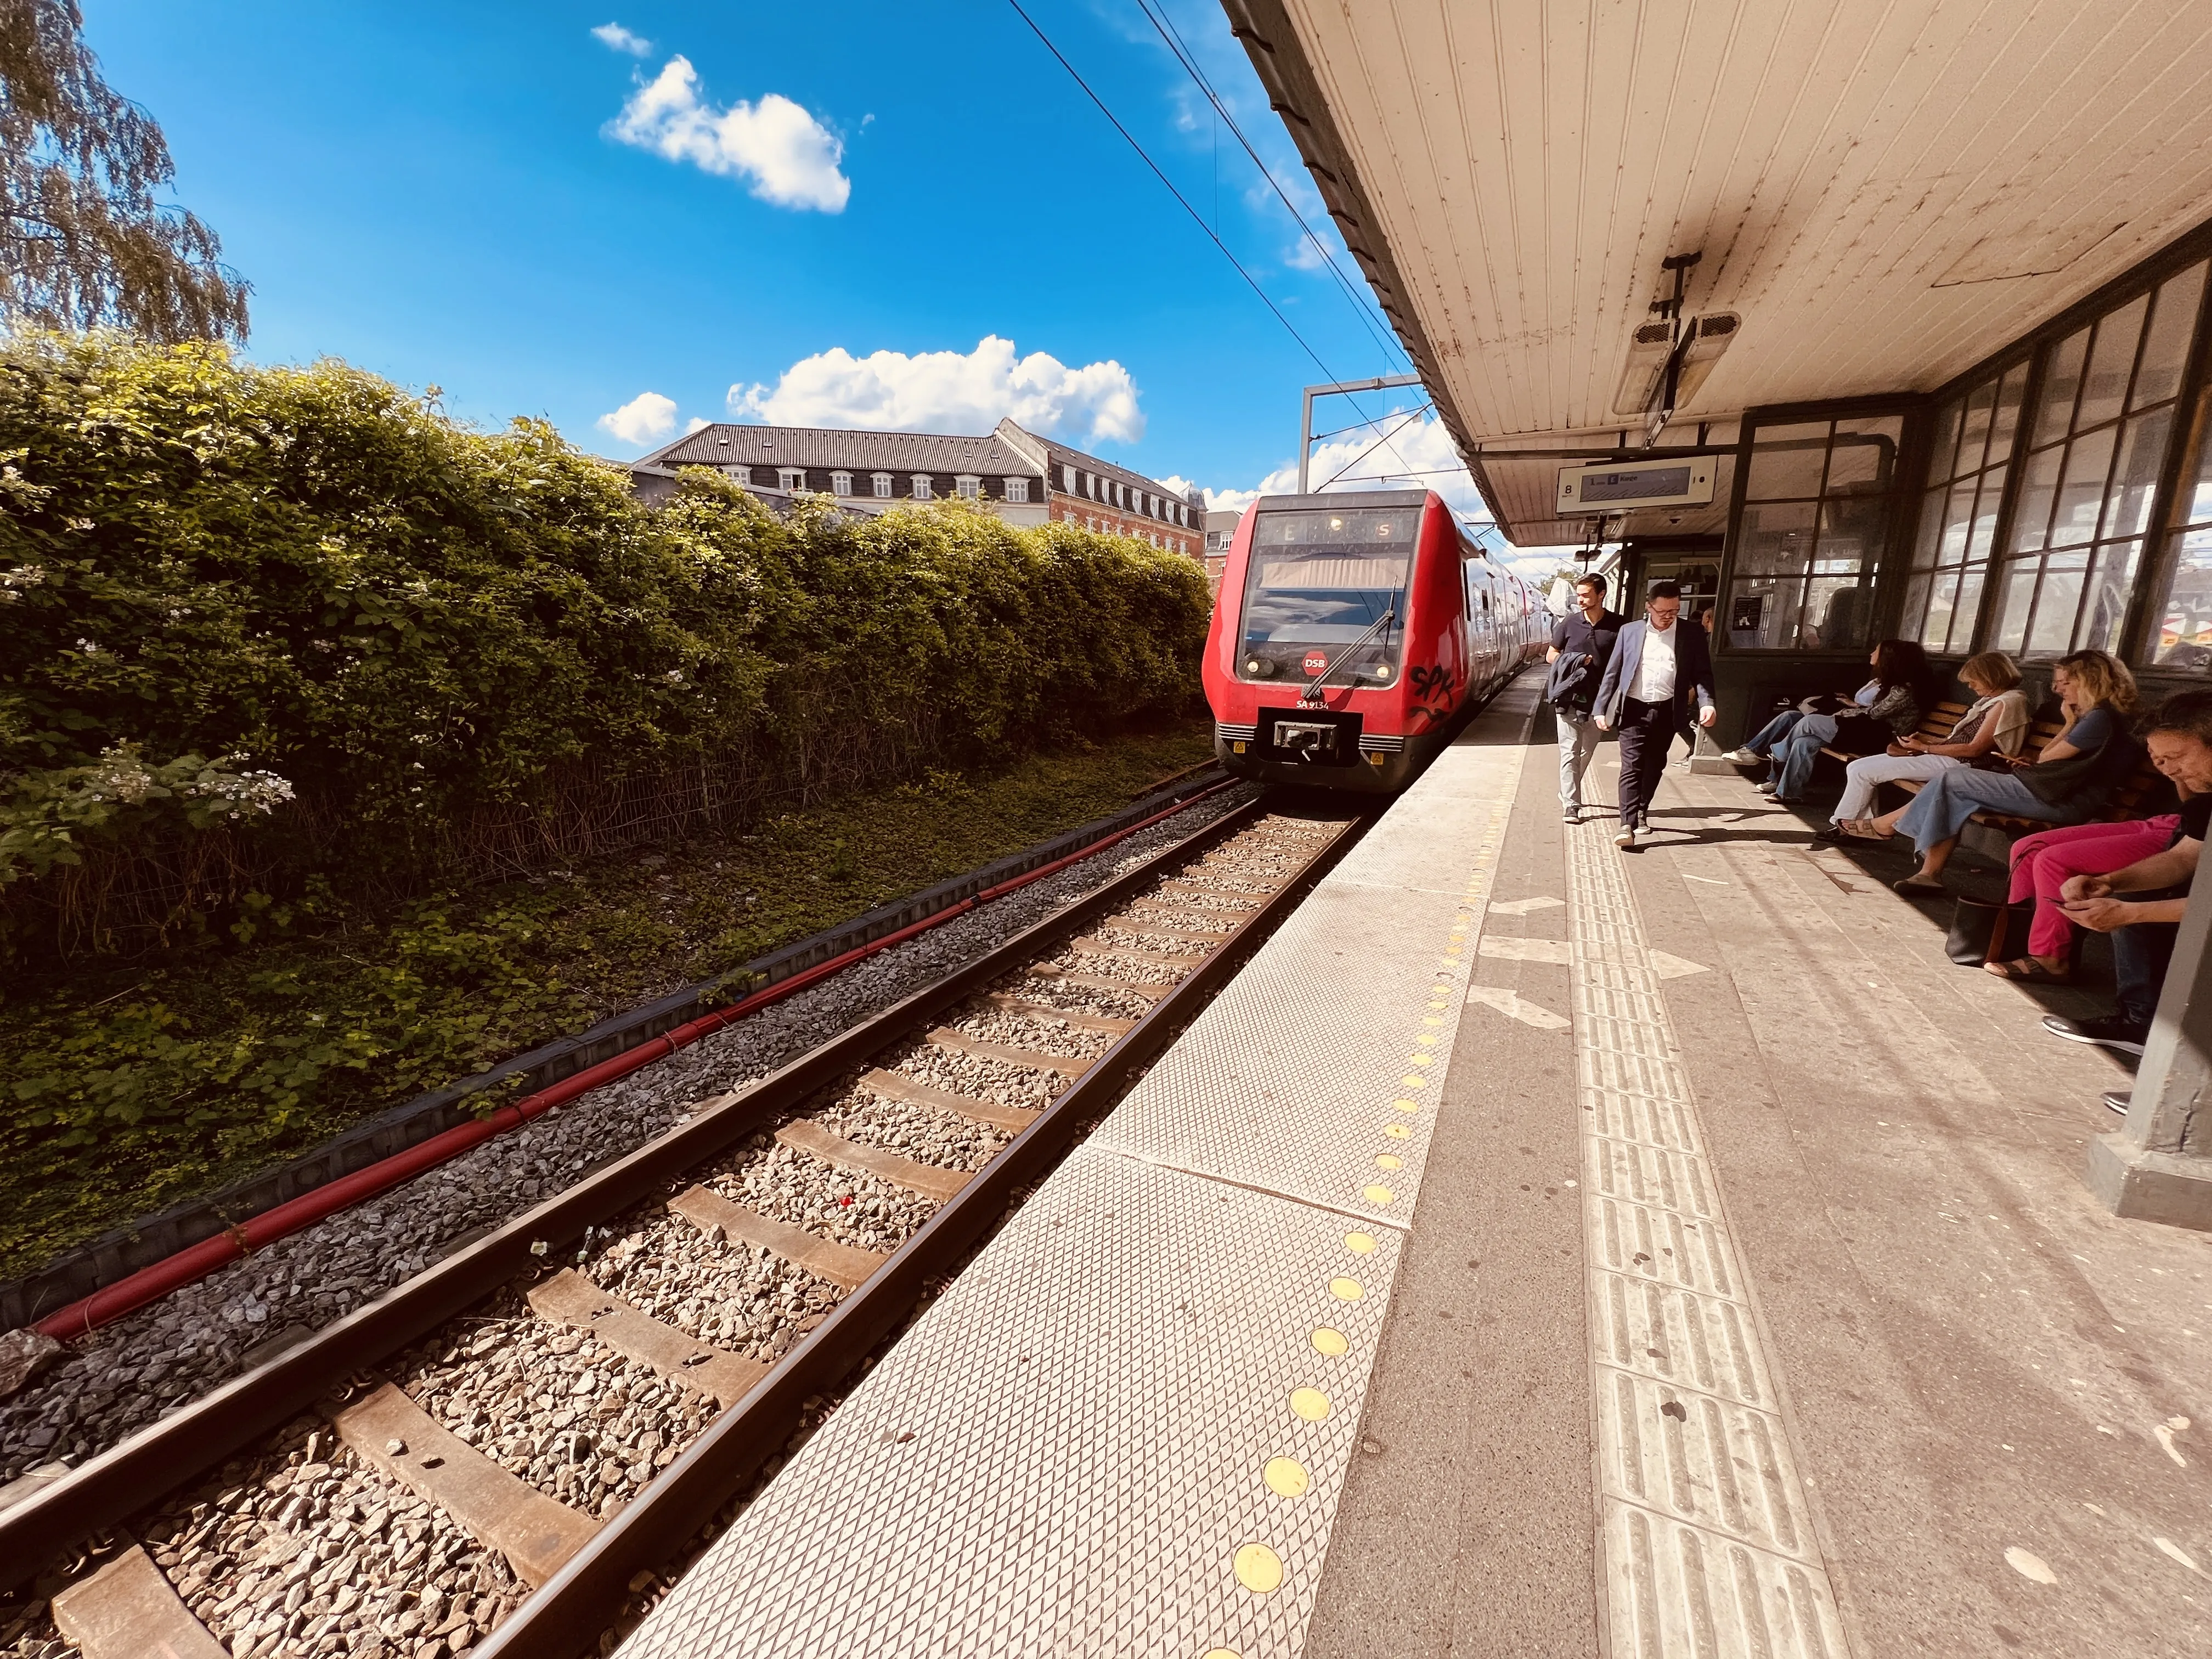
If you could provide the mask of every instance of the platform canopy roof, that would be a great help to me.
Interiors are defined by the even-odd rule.
[[[1740,314],[1729,346],[1659,442],[1732,437],[1731,416],[1753,406],[1936,387],[2087,295],[2205,216],[2212,198],[2212,4],[2203,0],[1224,0],[1231,21],[1509,536],[1523,545],[1578,542],[1585,526],[1553,518],[1557,459],[1511,461],[1510,451],[1642,446],[1638,420],[1616,408],[1632,334],[1670,284],[1661,261],[1694,252],[1685,311]],[[1635,515],[1629,531],[1719,529],[1727,495],[1714,511]]]

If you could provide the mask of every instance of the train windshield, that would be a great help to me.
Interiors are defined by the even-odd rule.
[[[1406,619],[1407,588],[1422,510],[1419,507],[1389,508],[1263,511],[1255,526],[1243,605],[1240,667],[1248,678],[1310,678],[1310,657],[1328,657],[1334,684],[1388,680],[1396,671]],[[1364,635],[1349,662],[1338,661],[1338,653]],[[1395,613],[1389,624],[1374,629],[1385,612]]]

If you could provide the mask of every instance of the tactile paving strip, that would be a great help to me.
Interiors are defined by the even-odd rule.
[[[1848,1651],[1743,1272],[1705,1154],[1701,1127],[1626,875],[1606,824],[1567,830],[1576,1044],[1583,1116],[1583,1196],[1600,1479],[1601,1565],[1613,1652],[1651,1659],[1841,1659]]]
[[[1397,1239],[1308,1206],[1084,1149],[1073,1155],[622,1649],[626,1659],[912,1656],[1294,1655],[1302,1644],[1396,1265]]]

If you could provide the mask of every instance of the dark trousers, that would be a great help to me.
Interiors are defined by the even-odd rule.
[[[1623,699],[1618,729],[1620,768],[1620,811],[1624,827],[1644,827],[1649,807],[1664,774],[1668,750],[1680,726],[1679,701],[1650,704],[1632,697]]]
[[[2118,1013],[2122,1019],[2138,1026],[2148,1026],[2154,1014],[2178,934],[2178,923],[2144,922],[2116,928],[2111,934],[2118,992]],[[2130,894],[2124,896],[2133,900],[2144,896]]]

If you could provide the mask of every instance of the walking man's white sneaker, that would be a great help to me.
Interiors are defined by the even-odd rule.
[[[1633,826],[1625,825],[1614,837],[1615,847],[1626,850],[1633,849],[1637,842],[1637,829]]]

